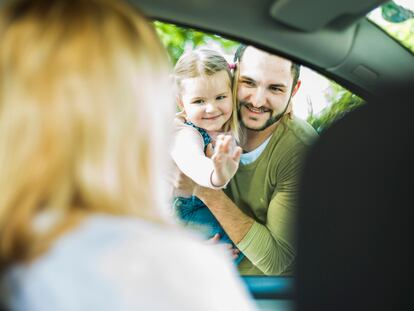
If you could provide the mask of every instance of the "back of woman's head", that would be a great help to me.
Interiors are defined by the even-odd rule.
[[[28,258],[48,247],[43,241],[52,240],[69,225],[75,216],[98,212],[113,214],[131,214],[156,221],[161,219],[155,207],[157,203],[156,192],[162,200],[162,193],[158,192],[166,147],[171,101],[168,82],[168,69],[167,58],[152,28],[138,12],[120,1],[92,0],[19,0],[6,5],[0,12],[0,141],[0,264]],[[44,215],[53,220],[50,230],[36,227]]]

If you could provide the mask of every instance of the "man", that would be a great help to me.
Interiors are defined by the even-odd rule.
[[[297,92],[301,83],[299,79],[299,66],[286,59],[273,55],[250,46],[241,46],[236,53],[237,68],[236,73],[238,111],[241,127],[244,136],[241,146],[243,150],[239,170],[224,192],[195,186],[194,195],[201,199],[209,208],[235,244],[246,256],[239,266],[240,274],[290,275],[292,271],[295,255],[295,239],[293,234],[295,230],[297,188],[304,153],[316,135],[316,131],[306,122],[291,116],[291,99]]]

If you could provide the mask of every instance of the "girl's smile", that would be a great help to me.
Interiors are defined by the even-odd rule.
[[[179,103],[180,107],[186,111],[187,120],[195,125],[208,131],[221,131],[225,123],[230,119],[232,112],[232,106],[233,102],[231,88],[231,82],[227,72],[223,70],[210,75],[206,75],[193,78],[184,79],[181,83],[182,88],[181,93],[182,94]]]

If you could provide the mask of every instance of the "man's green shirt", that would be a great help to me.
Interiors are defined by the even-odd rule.
[[[296,252],[294,235],[296,218],[296,203],[298,191],[298,180],[300,176],[304,155],[308,147],[317,136],[316,131],[307,123],[301,119],[285,116],[277,127],[265,149],[255,161],[246,165],[240,165],[239,169],[227,188],[226,193],[242,211],[255,220],[251,228],[237,246],[245,255],[245,259],[239,264],[239,270],[241,274],[291,275]]]

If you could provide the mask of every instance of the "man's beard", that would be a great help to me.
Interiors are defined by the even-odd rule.
[[[246,129],[254,131],[262,131],[279,121],[284,115],[286,112],[289,106],[290,100],[290,96],[288,100],[284,110],[280,113],[274,116],[272,116],[273,112],[273,110],[268,109],[268,111],[265,111],[270,113],[270,117],[269,118],[262,127],[258,128],[252,128],[247,126],[243,121],[241,114],[241,109],[243,106],[247,109],[249,109],[248,106],[254,106],[250,103],[245,101],[239,101],[238,117],[241,123]]]

